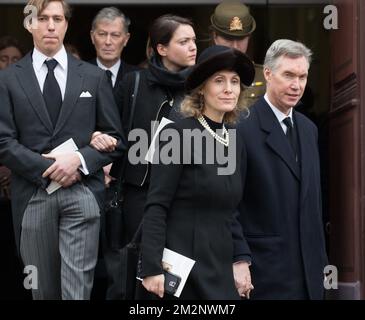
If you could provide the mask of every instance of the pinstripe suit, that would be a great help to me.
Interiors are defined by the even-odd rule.
[[[97,256],[100,208],[103,208],[104,184],[102,167],[120,156],[125,144],[121,132],[120,118],[105,73],[98,68],[74,58],[68,54],[68,66],[65,95],[57,123],[54,129],[46,108],[32,65],[31,53],[23,59],[0,73],[0,99],[1,103],[0,114],[0,162],[9,167],[13,171],[12,186],[12,195],[13,217],[17,244],[25,264],[32,264],[38,267],[38,289],[33,291],[33,298],[38,299],[89,299],[93,280],[93,273]],[[73,138],[86,162],[90,174],[82,177],[82,181],[69,188],[61,188],[50,196],[45,193],[49,180],[42,178],[42,174],[53,162],[40,156],[70,138]],[[94,130],[103,131],[117,138],[119,142],[116,151],[109,153],[100,153],[89,146],[91,135]],[[92,97],[82,99],[79,95],[87,90]]]

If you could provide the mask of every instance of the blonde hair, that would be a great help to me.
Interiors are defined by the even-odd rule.
[[[186,116],[193,117],[197,118],[203,115],[204,109],[204,97],[200,92],[205,85],[206,81],[201,84],[201,85],[194,89],[192,91],[190,94],[186,95],[184,99],[181,104],[181,113]],[[246,100],[244,95],[244,91],[246,88],[241,82],[241,90],[240,94],[238,98],[237,105],[232,111],[225,113],[223,120],[223,122],[229,124],[233,124],[237,122],[240,112],[244,111],[248,112],[248,108]]]

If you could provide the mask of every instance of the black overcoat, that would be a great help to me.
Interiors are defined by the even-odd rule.
[[[323,285],[323,271],[327,261],[322,221],[321,202],[320,169],[317,142],[317,130],[315,125],[307,118],[293,109],[293,115],[298,137],[300,149],[299,163],[296,162],[288,140],[277,119],[265,99],[261,97],[250,109],[250,115],[239,123],[237,139],[241,139],[245,152],[243,156],[246,168],[242,178],[244,189],[240,210],[240,221],[252,254],[252,281],[255,288],[252,293],[252,299],[300,299],[305,298],[322,299],[324,290]]]

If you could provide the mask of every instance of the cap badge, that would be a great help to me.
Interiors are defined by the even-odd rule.
[[[229,30],[232,31],[238,31],[236,30],[242,31],[243,29],[242,23],[240,19],[238,19],[240,18],[235,16],[235,17],[232,18],[232,21],[231,21]]]

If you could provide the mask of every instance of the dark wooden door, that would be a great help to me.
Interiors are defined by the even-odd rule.
[[[364,280],[364,262],[365,250],[364,227],[365,213],[364,209],[365,183],[365,105],[364,70],[365,50],[364,46],[365,38],[365,2],[360,0],[337,0],[333,2],[338,9],[339,29],[331,31],[331,58],[332,62],[331,79],[331,102],[329,126],[329,176],[330,246],[330,263],[338,268],[339,274],[339,288],[330,292],[331,298],[346,299],[365,299]]]

